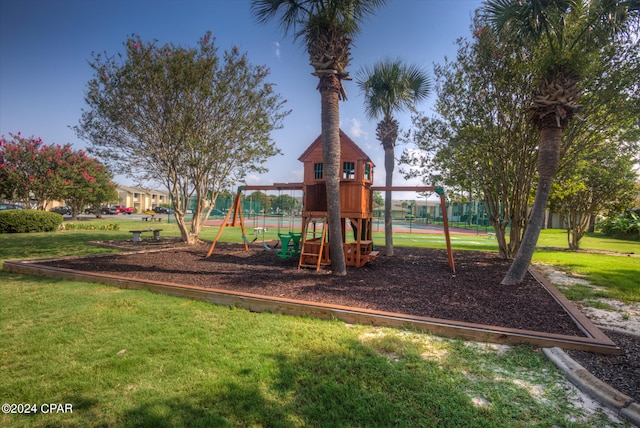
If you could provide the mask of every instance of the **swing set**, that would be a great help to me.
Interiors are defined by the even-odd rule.
[[[212,244],[207,254],[207,258],[211,256],[220,237],[227,226],[241,226],[243,245],[247,251],[250,245],[258,239],[258,234],[262,232],[262,245],[264,249],[270,251],[275,250],[280,243],[282,248],[276,251],[276,256],[285,259],[300,255],[299,267],[315,267],[318,271],[321,265],[326,265],[330,264],[327,241],[327,215],[320,216],[315,213],[303,213],[302,224],[302,232],[294,232],[291,220],[288,233],[281,232],[282,224],[282,217],[278,216],[278,230],[277,234],[279,241],[271,248],[264,239],[264,234],[267,230],[266,215],[263,215],[263,226],[259,227],[254,218],[254,230],[256,237],[251,241],[247,239],[242,208],[242,191],[304,190],[304,183],[277,183],[273,185],[248,185],[239,187],[232,206],[228,211]],[[378,255],[378,251],[368,251],[362,247],[371,242],[371,223],[367,226],[360,218],[355,221],[351,220],[351,226],[354,232],[356,242],[349,244],[345,243],[346,258],[350,265],[361,266],[374,259]],[[452,252],[444,190],[440,187],[422,186],[373,186],[370,191],[401,191],[434,192],[439,195],[443,215],[444,229],[449,265],[455,274],[455,266]],[[305,252],[301,250],[306,246],[312,249]],[[309,233],[314,235],[310,238],[305,237]],[[321,229],[317,230],[319,224]]]
[[[289,258],[299,254],[300,250],[299,246],[302,233],[293,232],[292,227],[292,222],[290,222],[288,233],[281,233],[282,219],[280,215],[278,219],[278,235],[279,241],[272,248],[267,244],[263,236],[267,230],[266,219],[266,213],[263,213],[263,226],[258,226],[254,217],[254,230],[256,237],[252,242],[247,238],[242,208],[242,193],[245,191],[279,191],[287,190],[292,192],[296,190],[303,190],[303,183],[276,183],[272,185],[247,185],[239,187],[232,206],[228,211],[212,244],[208,252],[206,257],[210,257],[214,250],[217,243],[225,228],[228,226],[234,227],[239,225],[241,229],[243,243],[245,250],[249,250],[249,245],[258,239],[258,234],[262,232],[262,245],[264,249],[270,251],[275,249],[282,243],[281,249],[276,251],[276,254],[283,259]]]

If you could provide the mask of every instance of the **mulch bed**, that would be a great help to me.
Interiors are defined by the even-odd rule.
[[[205,244],[190,248],[176,248],[157,253],[152,252],[48,262],[46,265],[123,276],[129,278],[144,279],[302,300],[489,325],[579,336],[584,336],[567,313],[530,274],[522,284],[515,286],[501,286],[500,281],[508,269],[509,263],[488,252],[454,252],[456,275],[451,273],[444,250],[408,248],[397,248],[394,257],[381,257],[361,268],[349,268],[347,277],[335,277],[326,271],[318,272],[312,269],[297,270],[298,258],[282,260],[275,253],[255,244],[246,252],[241,244],[218,243],[211,257],[205,258],[209,246]]]
[[[511,262],[499,259],[494,252],[454,251],[456,274],[451,274],[445,250],[410,248],[396,248],[394,257],[379,256],[375,261],[360,268],[348,268],[347,277],[335,277],[326,270],[319,272],[309,269],[297,270],[297,258],[282,260],[256,243],[246,252],[241,244],[218,243],[211,257],[205,258],[210,243],[189,247],[170,239],[155,242],[145,239],[142,244],[122,241],[110,244],[125,249],[165,248],[162,252],[146,251],[133,254],[71,259],[42,263],[51,266],[142,279],[332,304],[489,325],[584,337],[569,315],[529,273],[521,285],[505,286],[499,284]],[[623,356],[604,356],[587,352],[569,352],[573,358],[600,378],[626,394],[640,398],[640,355],[637,337],[607,333],[623,350]]]

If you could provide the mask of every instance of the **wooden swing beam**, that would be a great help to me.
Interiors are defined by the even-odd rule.
[[[443,218],[443,224],[447,248],[448,262],[453,274],[455,274],[455,267],[451,245],[450,233],[449,232],[448,218],[446,206],[446,200],[443,187],[425,186],[372,186],[371,191],[404,191],[427,192],[434,192],[438,194],[440,198],[440,202]]]

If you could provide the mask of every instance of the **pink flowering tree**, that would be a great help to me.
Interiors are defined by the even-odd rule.
[[[101,163],[97,159],[89,157],[84,151],[81,150],[72,154],[68,167],[64,172],[64,183],[62,196],[65,202],[71,209],[73,220],[79,215],[84,207],[89,206],[93,208],[95,213],[99,213],[99,209],[100,205],[106,202],[116,200],[118,196],[115,183],[112,182],[113,177],[112,173]]]
[[[9,134],[9,138],[3,136],[0,141],[0,158],[2,162],[0,166],[3,178],[2,192],[7,199],[17,200],[29,205],[35,205],[34,208],[44,209],[49,202],[57,198],[60,194],[63,183],[60,172],[65,166],[64,153],[71,150],[70,146],[47,145],[39,138],[32,137],[26,138],[19,134]]]
[[[46,144],[39,138],[32,137],[26,138],[19,134],[9,134],[9,137],[2,136],[0,140],[0,193],[4,198],[19,201],[42,210],[53,200],[57,200],[73,201],[76,206],[75,215],[84,204],[92,202],[96,194],[113,198],[114,191],[111,182],[111,173],[95,159],[90,158],[82,150],[74,151],[70,145]],[[95,191],[98,186],[105,186],[106,190]],[[113,192],[109,194],[109,186]]]

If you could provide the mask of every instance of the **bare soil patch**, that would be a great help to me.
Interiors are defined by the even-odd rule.
[[[241,244],[218,243],[211,257],[205,258],[210,243],[189,247],[169,238],[158,241],[144,240],[142,244],[123,241],[109,243],[124,249],[162,249],[162,251],[143,251],[133,254],[62,260],[43,263],[50,266],[187,285],[228,290],[406,314],[565,335],[584,336],[571,318],[544,288],[529,274],[519,286],[504,286],[499,284],[511,263],[490,252],[454,251],[456,275],[450,271],[445,250],[410,248],[397,248],[394,257],[379,256],[375,261],[360,268],[349,268],[347,277],[334,277],[327,271],[297,270],[297,258],[283,260],[256,243],[246,252]],[[606,332],[623,350],[622,356],[606,356],[585,352],[570,351],[570,356],[602,380],[636,399],[640,399],[640,340],[637,336]]]

